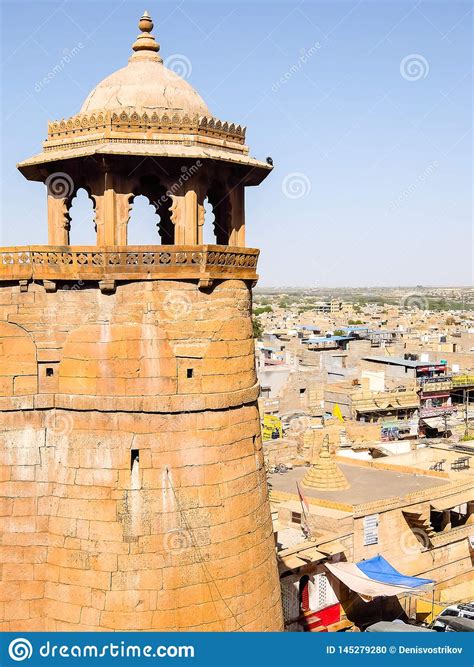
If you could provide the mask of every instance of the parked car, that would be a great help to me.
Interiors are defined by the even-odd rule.
[[[474,619],[463,617],[457,617],[449,621],[446,625],[445,632],[474,632]]]
[[[401,621],[380,621],[367,627],[365,631],[368,632],[433,632],[434,630],[424,627],[407,624]]]
[[[464,618],[474,620],[474,601],[469,603],[451,605],[445,608],[438,616],[431,625],[433,629],[439,632],[442,632],[446,630],[446,625],[455,618]]]

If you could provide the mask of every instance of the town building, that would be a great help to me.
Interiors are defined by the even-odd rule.
[[[280,572],[286,629],[290,631],[335,631],[364,628],[377,620],[403,619],[420,622],[432,619],[433,613],[451,603],[472,600],[474,595],[474,573],[472,567],[474,540],[474,489],[472,468],[458,466],[462,455],[447,448],[432,447],[367,461],[333,457],[332,468],[323,480],[320,467],[316,485],[304,483],[312,469],[298,464],[284,474],[271,474],[269,479]],[[353,576],[354,568],[380,556],[401,574],[431,582],[429,586],[391,593],[376,572],[370,576],[370,581]],[[340,477],[332,471],[338,468]]]

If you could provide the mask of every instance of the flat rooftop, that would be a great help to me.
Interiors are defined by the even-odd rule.
[[[331,491],[321,490],[300,486],[303,494],[309,497],[355,505],[407,495],[418,491],[450,484],[449,480],[421,474],[400,473],[395,471],[391,471],[342,463],[338,462],[338,466],[345,476],[350,485],[349,489]],[[297,495],[296,483],[301,482],[308,469],[308,465],[303,467],[296,467],[283,474],[277,473],[270,475],[270,482],[273,490]]]
[[[470,453],[466,447],[466,451],[453,449],[447,444],[440,443],[401,454],[391,454],[384,458],[384,462],[391,464],[414,467],[420,469],[420,472],[427,470],[436,463],[443,461],[443,470],[449,474],[452,481],[460,480],[462,476],[470,475],[474,477],[474,448]],[[450,469],[451,463],[456,459],[467,457],[470,459],[469,468],[458,471]]]
[[[412,368],[422,367],[437,366],[445,366],[439,362],[429,361],[424,361],[417,360],[417,361],[406,359],[402,357],[392,357],[381,355],[376,356],[365,356],[361,358],[366,361],[371,361],[377,363],[385,363],[391,365],[397,365]]]

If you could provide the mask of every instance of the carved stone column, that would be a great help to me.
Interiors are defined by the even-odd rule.
[[[231,214],[231,227],[229,237],[229,245],[236,246],[245,247],[245,212],[244,197],[245,193],[243,184],[239,182],[230,181],[229,185],[230,189],[229,195]]]
[[[170,192],[171,202],[172,200],[171,211],[171,221],[174,226],[174,234],[175,244],[180,245],[185,244],[185,223],[186,219],[185,202],[185,194],[182,188],[178,191]]]
[[[196,182],[197,202],[197,245],[203,245],[204,232],[205,214],[204,201],[206,196],[207,186],[207,182],[202,179]]]
[[[184,237],[184,243],[190,245],[196,245],[198,242],[198,195],[196,189],[196,185],[192,182],[188,182],[186,185],[185,202],[185,214]]]
[[[97,245],[101,246],[116,245],[127,245],[127,227],[130,215],[131,201],[133,196],[129,186],[120,176],[107,171],[91,184],[91,191],[95,204],[96,213],[95,217],[97,233]]]
[[[69,234],[70,224],[69,209],[70,201],[68,197],[60,198],[56,197],[48,193],[47,201],[48,217],[48,243],[51,245],[69,245]]]
[[[115,199],[114,209],[115,213],[115,244],[121,246],[127,245],[128,241],[128,225],[133,197],[132,193],[115,192]]]
[[[114,188],[114,175],[110,172],[106,171],[103,175],[102,190],[101,194],[98,194],[96,198],[96,211],[97,241],[97,245],[117,245],[116,238],[116,198]]]
[[[204,221],[204,209],[203,205],[204,191],[203,185],[197,174],[194,173],[184,178],[183,174],[179,179],[168,185],[167,191],[172,202],[170,207],[171,213],[171,220],[174,225],[174,243],[178,245],[195,245],[202,242],[202,225]]]

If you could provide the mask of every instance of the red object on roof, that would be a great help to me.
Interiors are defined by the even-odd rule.
[[[341,621],[341,607],[340,603],[337,603],[325,608],[315,611],[308,611],[304,613],[304,621],[305,631],[312,632],[328,632],[328,627]]]

